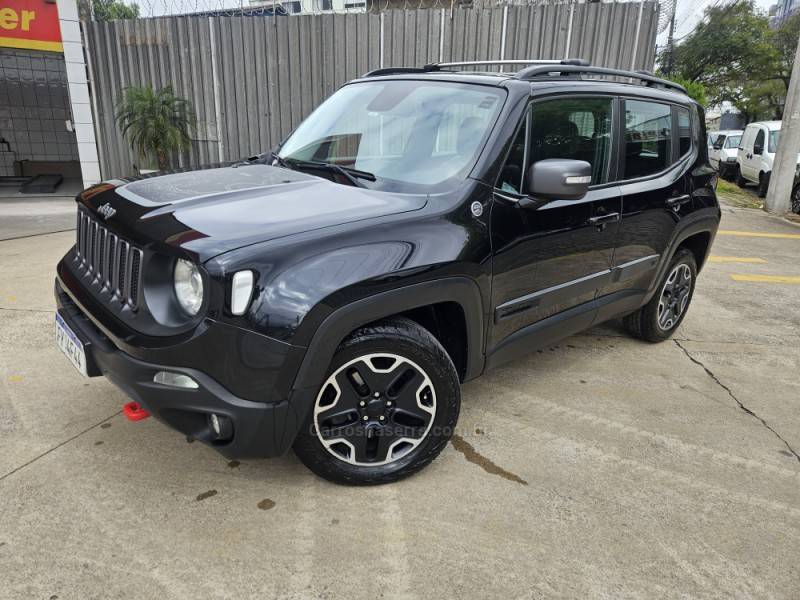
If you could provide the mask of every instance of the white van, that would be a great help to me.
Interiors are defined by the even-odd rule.
[[[716,131],[716,136],[713,144],[709,151],[709,161],[712,167],[716,169],[722,178],[727,179],[733,176],[737,162],[738,148],[740,144],[743,131],[739,130]]]
[[[781,121],[765,121],[748,124],[744,131],[737,155],[736,184],[744,188],[748,183],[758,183],[758,196],[764,198],[766,195],[774,159],[780,135]]]

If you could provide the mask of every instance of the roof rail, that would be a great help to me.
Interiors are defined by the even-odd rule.
[[[390,67],[377,69],[364,74],[363,77],[371,77],[398,74],[415,74],[435,72],[455,67],[502,65],[560,65],[589,66],[589,62],[583,59],[547,60],[537,60],[489,60],[434,63],[427,64],[422,67]]]
[[[452,67],[475,66],[506,65],[561,65],[590,66],[589,62],[583,59],[574,58],[561,60],[551,59],[543,60],[539,59],[531,60],[521,60],[517,59],[507,60],[483,60],[473,61],[451,62],[433,63],[425,66],[428,67],[447,68]]]
[[[437,65],[426,65],[422,68],[414,67],[389,67],[376,69],[366,73],[361,77],[371,77],[395,74],[403,74],[426,73],[440,70]]]
[[[622,77],[639,80],[649,87],[655,87],[659,86],[677,91],[686,94],[686,89],[679,84],[657,77],[645,71],[636,71],[599,67],[571,65],[564,65],[559,67],[539,66],[529,67],[518,72],[515,78],[528,80],[540,77],[579,75],[585,74],[590,75],[605,75]]]

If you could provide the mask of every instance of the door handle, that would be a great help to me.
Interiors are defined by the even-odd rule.
[[[589,224],[596,226],[602,230],[609,223],[619,221],[621,215],[617,212],[594,216],[588,219]]]
[[[680,195],[671,197],[666,200],[666,205],[671,208],[677,210],[684,204],[690,202],[692,198],[690,194]]]

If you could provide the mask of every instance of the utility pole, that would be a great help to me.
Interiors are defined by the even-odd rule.
[[[674,66],[674,35],[677,6],[677,0],[674,1],[672,15],[670,21],[670,23],[667,44],[667,49],[668,53],[666,67],[666,76],[671,77]]]
[[[797,159],[800,152],[800,42],[799,42],[792,70],[783,116],[779,143],[774,162],[764,209],[771,213],[783,214],[790,211],[792,191],[797,164]]]

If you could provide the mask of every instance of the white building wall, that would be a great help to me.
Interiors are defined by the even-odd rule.
[[[73,125],[76,133],[79,159],[81,166],[83,185],[88,187],[101,181],[100,168],[86,71],[77,5],[76,0],[57,0],[58,13],[65,60]]]

